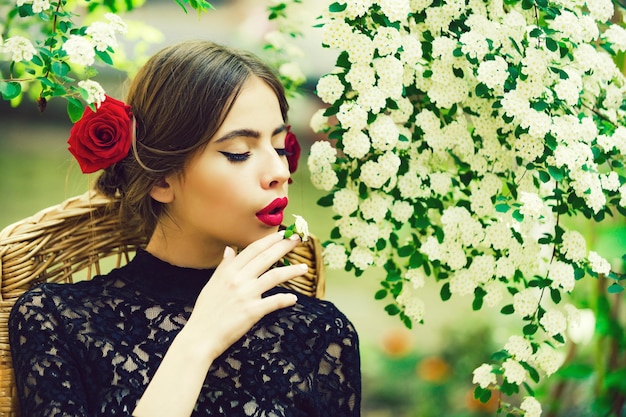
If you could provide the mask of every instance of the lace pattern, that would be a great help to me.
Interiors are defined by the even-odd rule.
[[[195,299],[212,272],[173,267],[141,251],[130,264],[105,276],[97,277],[91,281],[72,284],[44,284],[24,294],[13,308],[10,318],[10,342],[23,416],[129,416],[161,361],[166,350],[189,318]],[[211,365],[192,416],[253,416],[257,417],[360,416],[361,388],[358,337],[353,325],[332,303],[299,295],[299,302],[293,307],[277,311],[265,317]],[[276,288],[272,292],[289,290]]]

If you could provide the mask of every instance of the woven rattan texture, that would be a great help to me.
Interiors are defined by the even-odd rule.
[[[34,215],[7,227],[0,232],[0,417],[20,417],[18,406],[8,338],[8,317],[12,306],[21,294],[40,282],[73,282],[91,277],[127,263],[136,249],[145,243],[145,239],[136,233],[120,228],[117,216],[118,203],[92,191],[69,199],[60,204],[41,211]],[[310,267],[306,275],[288,282],[285,286],[306,295],[322,298],[324,293],[324,275],[320,243],[314,236],[307,242],[303,242],[286,256],[289,263],[305,263]]]

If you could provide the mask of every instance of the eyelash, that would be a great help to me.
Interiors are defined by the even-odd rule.
[[[230,162],[242,162],[246,160],[250,157],[251,153],[250,152],[240,153],[233,153],[222,151],[219,152],[224,155]],[[290,155],[285,148],[274,148],[279,156],[288,156]]]

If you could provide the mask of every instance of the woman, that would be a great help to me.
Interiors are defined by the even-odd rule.
[[[302,265],[271,267],[300,242],[296,234],[286,240],[278,230],[286,203],[290,170],[286,148],[288,106],[281,84],[271,70],[251,54],[198,40],[168,47],[151,58],[134,79],[125,104],[107,97],[95,114],[89,110],[71,131],[70,149],[86,173],[106,166],[97,183],[102,192],[121,197],[121,214],[128,227],[139,227],[150,239],[128,265],[89,281],[72,284],[44,284],[26,293],[15,305],[10,318],[10,340],[23,416],[210,416],[360,416],[360,382],[358,337],[350,321],[330,303],[296,294],[276,286],[307,271]],[[93,155],[95,144],[90,133],[103,128],[108,142],[104,153]],[[91,120],[99,114],[105,122]]]

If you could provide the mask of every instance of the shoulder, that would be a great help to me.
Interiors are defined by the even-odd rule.
[[[335,304],[330,301],[308,296],[283,288],[274,288],[271,293],[283,292],[296,294],[298,298],[297,303],[293,306],[279,311],[279,315],[288,317],[295,323],[299,323],[308,327],[311,332],[318,333],[322,333],[328,335],[357,338],[356,330],[353,324],[349,319]]]
[[[96,276],[90,280],[81,281],[74,283],[42,283],[23,293],[16,301],[11,310],[12,315],[19,314],[24,314],[30,311],[42,311],[47,312],[60,309],[63,305],[70,304],[74,302],[83,304],[86,300],[101,296],[106,292],[106,288],[119,285],[115,283],[121,280],[117,269],[108,274]]]

